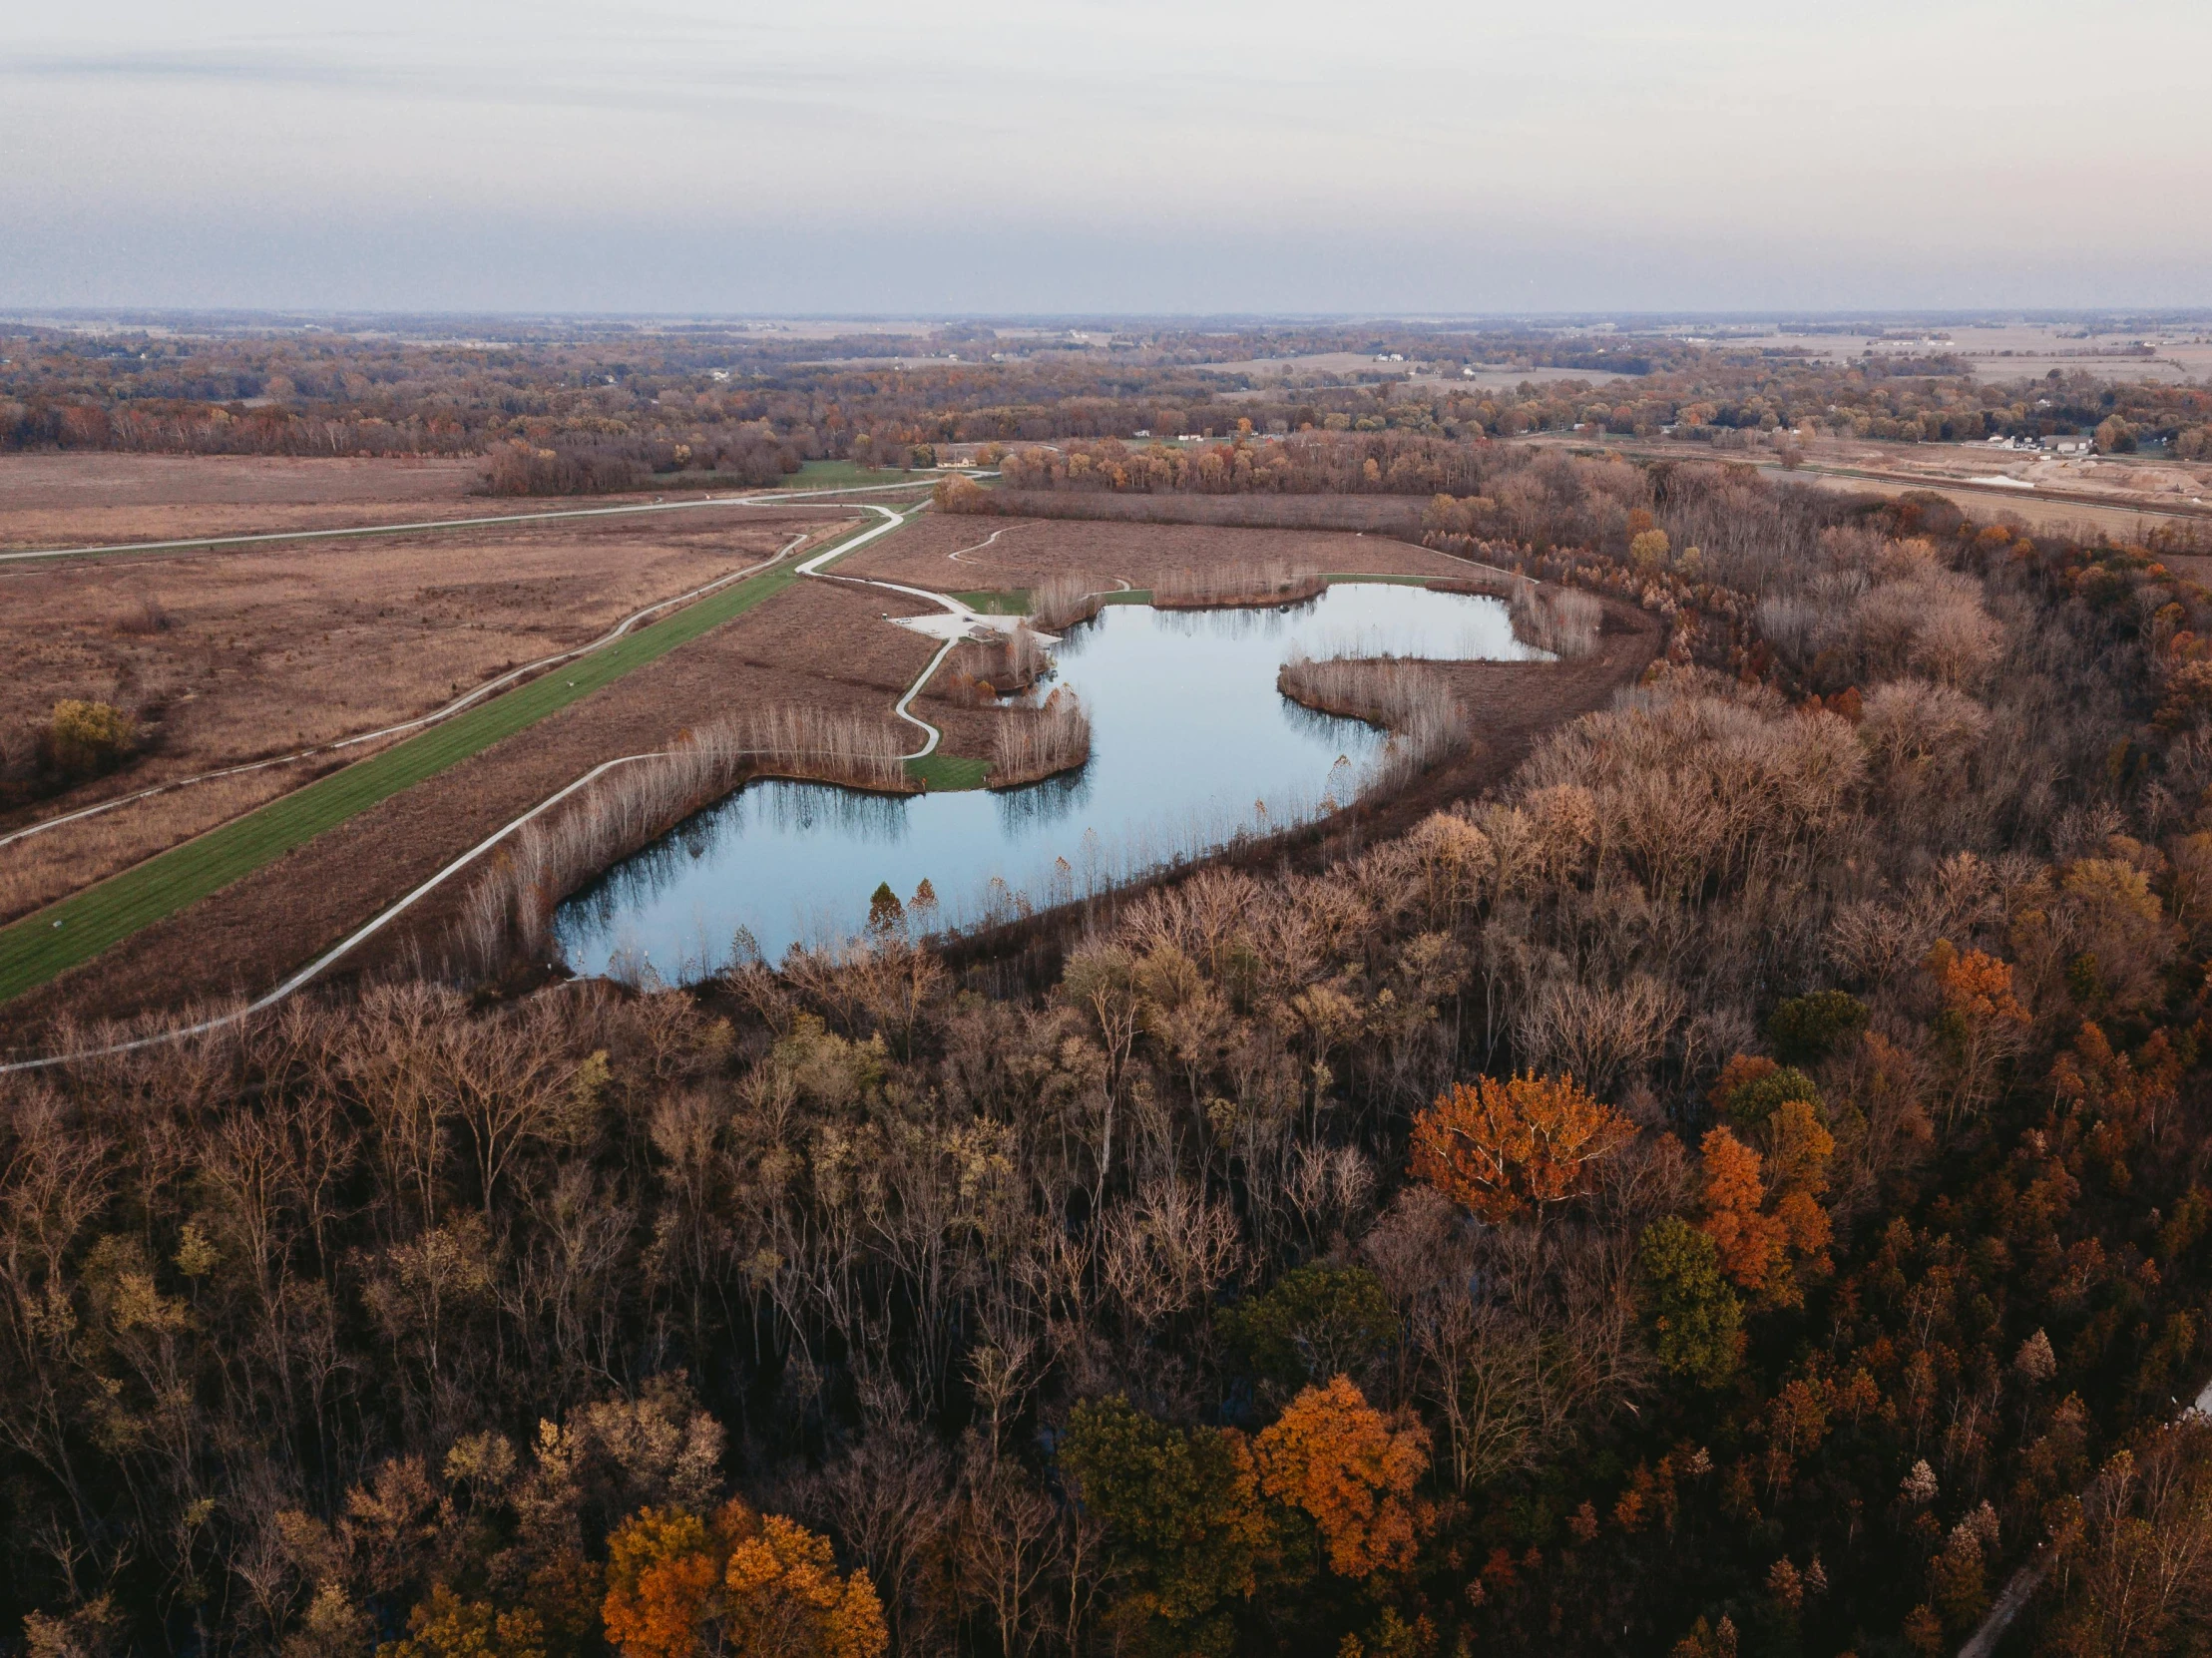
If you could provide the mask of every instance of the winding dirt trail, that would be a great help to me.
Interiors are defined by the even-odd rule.
[[[656,749],[605,760],[515,817],[259,998],[231,1012],[185,1027],[69,1052],[0,1063],[0,1074],[28,1071],[140,1050],[233,1026],[288,999],[397,920],[412,907],[543,814],[617,767],[665,756],[667,749]],[[880,522],[799,565],[796,574],[823,579],[821,567],[903,526],[922,506],[903,513],[868,503],[867,510],[880,515]],[[957,640],[957,635],[944,646],[898,704],[901,717],[925,730],[929,738],[914,759],[933,751],[942,733],[904,710]],[[751,570],[722,578],[686,598],[693,599],[781,562],[804,540],[803,536]],[[631,618],[618,630],[587,649],[599,648],[628,629],[639,619]],[[924,590],[899,589],[894,584],[862,583],[920,595]],[[944,601],[950,610],[974,615],[955,601]],[[681,601],[667,601],[652,609],[659,610]]]
[[[978,562],[967,559],[964,555],[980,552],[994,544],[1002,537],[1022,527],[1020,524],[1001,528],[994,532],[982,542],[948,553],[947,557],[951,562],[970,563]]]
[[[848,585],[874,588],[937,605],[948,615],[943,644],[894,706],[894,715],[925,733],[922,747],[903,758],[910,760],[925,758],[934,753],[944,737],[941,729],[912,712],[911,705],[959,642],[978,629],[1003,631],[1019,619],[988,616],[949,595],[932,590],[878,579],[826,575],[822,567],[851,549],[849,544],[802,563],[797,570],[801,576]],[[870,504],[867,508],[903,524],[904,519],[886,508]],[[1009,526],[966,552],[976,551],[1017,526]],[[916,629],[935,636],[939,629],[923,627]]]
[[[0,1074],[32,1070],[151,1047],[226,1028],[270,1009],[306,987],[433,892],[542,815],[617,767],[665,756],[667,749],[656,749],[603,761],[518,815],[259,998],[221,1016],[189,1026],[83,1050],[0,1063]],[[908,758],[921,758],[935,752],[943,733],[911,711],[911,704],[971,624],[996,629],[1019,619],[986,616],[951,596],[899,583],[825,574],[827,565],[897,529],[927,508],[924,502],[901,512],[871,503],[861,505],[879,517],[879,523],[800,563],[794,575],[878,589],[934,604],[945,612],[950,635],[895,707],[898,716],[926,733],[923,746]],[[586,650],[599,648],[623,633],[640,619],[635,617]],[[748,573],[756,574],[788,557],[796,541]],[[724,577],[684,598],[698,598],[738,578]],[[650,608],[641,617],[681,602],[681,598]],[[1120,591],[1129,591],[1127,580],[1116,578]]]

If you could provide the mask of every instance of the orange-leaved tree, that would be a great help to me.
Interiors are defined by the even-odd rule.
[[[2029,1037],[2030,1014],[2015,994],[2011,965],[1977,949],[1961,952],[1948,940],[1939,940],[1924,963],[1945,1005],[1932,1027],[1941,1043],[1951,1051],[1955,1073],[1944,1112],[1950,1119],[1979,1110],[1995,1094],[1996,1073],[2003,1062],[2023,1050]]]
[[[1757,1293],[1766,1304],[1784,1306],[1801,1304],[1798,1267],[1825,1273],[1832,1225],[1819,1199],[1827,1184],[1827,1164],[1835,1143],[1812,1102],[1790,1099],[1775,1109],[1758,1131],[1769,1148],[1764,1157],[1723,1125],[1708,1130],[1701,1143],[1704,1176],[1702,1229],[1715,1241],[1722,1272],[1741,1288]]]
[[[520,1608],[503,1612],[483,1601],[465,1601],[447,1585],[436,1584],[427,1600],[413,1608],[408,1621],[409,1637],[379,1650],[390,1658],[547,1658],[550,1646],[544,1624],[534,1611]]]
[[[1762,1160],[1758,1152],[1743,1144],[1727,1127],[1715,1127],[1706,1132],[1701,1145],[1704,1171],[1703,1201],[1707,1212],[1700,1226],[1718,1246],[1721,1271],[1741,1288],[1756,1291],[1765,1288],[1770,1274],[1784,1262],[1785,1234],[1780,1221],[1764,1211],[1766,1192],[1761,1176]]]
[[[1487,1076],[1456,1085],[1416,1118],[1413,1129],[1413,1172],[1449,1197],[1496,1224],[1562,1202],[1586,1190],[1596,1163],[1631,1138],[1634,1129],[1621,1114],[1596,1099],[1569,1076],[1543,1079],[1529,1073],[1504,1080]]]
[[[763,1515],[734,1499],[708,1520],[680,1510],[647,1508],[623,1523],[610,1538],[604,1618],[608,1637],[627,1658],[688,1658],[696,1652],[727,1651],[767,1658],[878,1658],[888,1643],[881,1605],[865,1570],[839,1574],[827,1540],[781,1515]]]
[[[683,1510],[647,1508],[623,1522],[609,1537],[608,1590],[602,1612],[609,1640],[628,1658],[688,1658],[719,1619],[722,1603],[720,1580],[727,1560],[727,1544],[703,1518]]]
[[[1395,1425],[1373,1408],[1355,1384],[1341,1374],[1323,1387],[1307,1387],[1253,1445],[1260,1486],[1271,1497],[1301,1511],[1312,1521],[1327,1551],[1331,1569],[1342,1577],[1359,1578],[1411,1566],[1420,1535],[1434,1522],[1430,1510],[1414,1498],[1414,1487],[1429,1464],[1428,1436],[1418,1424]]]

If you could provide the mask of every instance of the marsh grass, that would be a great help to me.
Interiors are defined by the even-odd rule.
[[[1573,589],[1542,586],[1524,579],[1516,582],[1511,604],[1512,622],[1516,636],[1564,660],[1583,659],[1595,652],[1603,619],[1603,607],[1593,595]]]
[[[1103,606],[1105,595],[1092,591],[1092,584],[1082,576],[1071,574],[1055,574],[1041,579],[1031,589],[1031,618],[1039,626],[1049,631],[1062,632],[1079,622],[1095,617]]]
[[[1435,664],[1399,658],[1334,658],[1318,661],[1295,655],[1278,669],[1277,690],[1303,706],[1333,715],[1358,719],[1387,731],[1390,739],[1361,780],[1362,794],[1397,787],[1471,744],[1470,716]]]
[[[1091,745],[1090,718],[1072,688],[1057,688],[1040,709],[1011,709],[998,720],[994,736],[994,754],[987,787],[1007,790],[1083,766],[1089,758]]]
[[[60,825],[19,841],[0,852],[0,922],[13,920],[130,867],[163,850],[227,821],[295,787],[314,774],[307,765],[270,768],[164,792],[99,815]]]
[[[1151,591],[1153,606],[1162,610],[1238,606],[1267,606],[1305,601],[1318,596],[1327,584],[1322,572],[1281,561],[1231,560],[1208,566],[1167,572],[1154,580]]]
[[[771,775],[834,783],[878,792],[911,793],[919,786],[906,773],[902,740],[896,730],[879,718],[782,705],[723,721],[686,735],[667,751],[613,770],[561,810],[528,826],[509,848],[501,848],[464,900],[454,942],[461,966],[494,977],[518,954],[543,956],[549,942],[551,918],[559,903],[617,862],[649,845],[693,813],[719,800],[753,777]]]

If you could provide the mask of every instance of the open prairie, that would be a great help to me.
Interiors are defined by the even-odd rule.
[[[2115,378],[2172,384],[2212,376],[2212,339],[2200,325],[2167,326],[2107,324],[2097,331],[2083,322],[1986,321],[1930,324],[1908,329],[1870,324],[1862,331],[1813,332],[1779,328],[1757,333],[1731,334],[1726,343],[1742,348],[1798,351],[1815,360],[1838,364],[1863,355],[1886,357],[1948,354],[1964,359],[1976,378],[1994,382],[2084,372]]]
[[[481,459],[437,457],[300,459],[291,457],[156,455],[69,451],[0,454],[0,549],[58,547],[342,527],[410,518],[477,516],[514,511],[516,503],[473,495],[484,469]]]
[[[1107,590],[1119,584],[1146,589],[1168,572],[1239,561],[1277,563],[1324,573],[1444,577],[1466,573],[1463,561],[1389,537],[1346,532],[943,515],[931,513],[895,537],[875,543],[839,566],[841,574],[877,577],[951,592],[1027,588],[1052,575],[1078,575]],[[1083,503],[1093,497],[1061,497]]]
[[[0,832],[192,775],[290,753],[421,717],[497,675],[596,640],[633,614],[755,565],[800,535],[810,539],[850,525],[841,510],[729,510],[704,514],[581,521],[442,536],[0,567],[0,644],[14,670],[0,681],[0,760],[22,773],[55,703],[66,698],[109,702],[137,719],[140,754],[125,767],[0,818]],[[0,918],[23,914],[369,750],[365,747],[174,791],[43,832],[0,851]]]

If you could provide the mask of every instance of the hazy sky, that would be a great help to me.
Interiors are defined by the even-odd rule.
[[[2212,4],[2204,0],[1677,0],[1415,4],[1217,0],[949,0],[943,4],[385,0],[373,6],[242,0],[16,1],[0,18],[0,304],[853,312],[1377,310],[2212,304]]]

